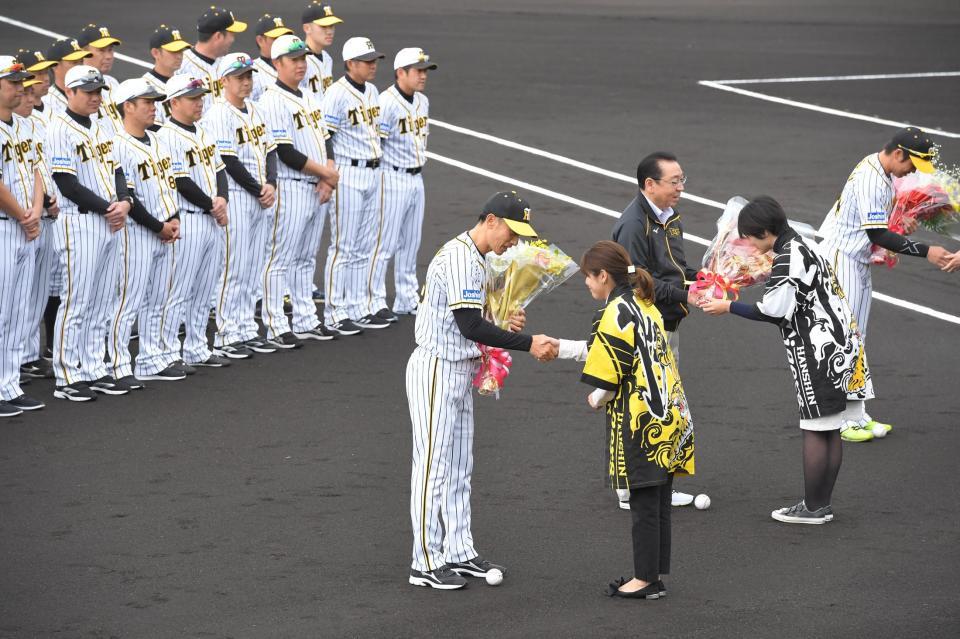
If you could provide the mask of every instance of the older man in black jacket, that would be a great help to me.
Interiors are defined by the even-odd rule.
[[[652,275],[655,283],[655,303],[663,318],[664,327],[668,334],[671,349],[679,363],[679,324],[696,302],[699,296],[691,292],[687,283],[694,280],[697,270],[687,266],[683,245],[683,232],[679,214],[674,209],[684,189],[686,178],[674,154],[658,150],[641,160],[637,169],[637,179],[640,192],[623,212],[613,228],[612,239],[626,248],[631,257],[633,264],[646,270]],[[692,496],[674,491],[673,505],[687,505],[693,501]],[[621,508],[625,507],[622,494],[617,496],[621,498]]]

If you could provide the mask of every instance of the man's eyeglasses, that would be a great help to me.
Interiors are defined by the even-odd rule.
[[[686,175],[676,178],[670,180],[666,180],[662,178],[652,178],[658,182],[665,182],[675,188],[679,187],[681,185],[685,185],[687,181],[687,177]]]

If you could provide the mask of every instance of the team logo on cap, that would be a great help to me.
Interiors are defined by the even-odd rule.
[[[273,19],[275,26],[279,28],[286,27],[284,26],[282,18],[278,17],[277,17]]]
[[[365,42],[366,46],[371,50],[373,50],[375,49],[374,45],[371,40],[367,39]]]
[[[33,53],[35,58],[37,62],[42,62],[47,61],[43,54],[41,52],[37,51]]]
[[[324,6],[324,12],[325,16],[330,17],[328,16],[333,16],[333,11],[331,6],[327,5],[328,6]]]
[[[529,222],[530,218],[531,211],[530,208],[525,208],[523,211],[523,221],[525,222]]]
[[[100,26],[99,31],[102,37],[107,38],[111,37],[107,27],[101,27]]]
[[[81,49],[79,45],[77,40],[74,39],[69,42],[75,51],[80,51]]]
[[[176,40],[182,40],[179,30],[172,30],[171,33],[172,38]]]
[[[423,50],[419,50],[418,55],[418,62],[427,62],[429,59],[429,55],[425,54]]]

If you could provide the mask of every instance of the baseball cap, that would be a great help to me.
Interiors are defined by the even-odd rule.
[[[161,48],[171,52],[178,52],[190,48],[191,44],[186,41],[182,38],[179,30],[175,28],[169,27],[162,23],[154,32],[151,36],[149,43],[150,49]]]
[[[81,32],[77,40],[80,47],[92,46],[99,49],[112,45],[120,45],[121,41],[110,34],[107,27],[99,27],[93,24],[88,24]]]
[[[536,237],[537,233],[529,223],[531,210],[529,203],[518,195],[515,191],[502,191],[491,196],[484,206],[483,214],[492,214],[500,218],[518,235],[528,237]]]
[[[907,127],[897,132],[891,141],[896,146],[906,152],[915,168],[922,173],[933,173],[935,169],[933,163],[935,152],[935,146],[925,132],[915,127]]]
[[[19,62],[12,56],[4,55],[0,57],[0,79],[5,79],[12,82],[32,79],[35,76],[27,71],[23,63]]]
[[[290,57],[301,57],[306,55],[308,51],[305,43],[296,35],[289,34],[278,37],[271,45],[271,59],[277,59],[285,56]]]
[[[57,65],[57,61],[47,59],[42,52],[23,49],[19,49],[16,57],[18,61],[24,65],[27,71],[34,72],[42,71]]]
[[[433,70],[437,69],[437,64],[430,62],[430,57],[421,48],[403,48],[396,54],[394,62],[394,70],[409,67],[413,67],[419,69],[428,69]]]
[[[344,22],[334,15],[332,6],[328,4],[320,2],[311,2],[304,10],[302,14],[302,24],[311,23],[311,22],[320,26],[332,26]]]
[[[184,74],[185,75],[175,75],[166,82],[164,91],[166,95],[164,102],[168,102],[174,98],[183,97],[193,97],[205,94],[211,91],[204,86],[203,81],[192,76]]]
[[[218,80],[228,76],[239,75],[251,71],[258,71],[254,66],[253,59],[245,53],[239,52],[227,54],[221,58],[218,64]]]
[[[49,60],[60,61],[74,61],[93,56],[91,52],[83,50],[76,39],[61,39],[54,42],[48,50],[46,56]]]
[[[106,87],[106,84],[100,71],[88,65],[79,65],[68,70],[65,77],[65,87],[71,89],[75,89],[87,92],[92,92]]]
[[[164,99],[165,95],[159,91],[150,83],[141,77],[126,80],[120,83],[112,92],[112,97],[116,104],[121,104],[125,102],[141,98],[160,100]]]
[[[264,14],[259,20],[256,27],[256,35],[272,38],[276,38],[280,36],[294,33],[294,31],[284,25],[282,18],[278,17],[274,17],[269,14]]]
[[[382,59],[386,56],[376,50],[371,40],[365,37],[352,37],[345,42],[342,49],[342,57],[344,61],[353,60],[371,61],[377,59]]]
[[[232,12],[212,5],[198,20],[198,32],[209,34],[216,33],[222,31],[229,31],[235,33],[240,33],[245,31],[247,27],[246,23],[236,20]]]

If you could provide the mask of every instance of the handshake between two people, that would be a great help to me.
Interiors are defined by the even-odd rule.
[[[531,356],[539,361],[543,362],[552,360],[556,358],[559,352],[559,339],[551,337],[542,334],[532,335],[532,342],[530,352]],[[509,321],[509,330],[516,333],[522,331],[525,326],[526,318],[525,310],[521,309],[510,316]]]

